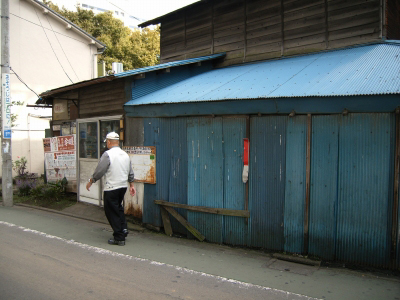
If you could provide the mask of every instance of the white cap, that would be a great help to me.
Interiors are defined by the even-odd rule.
[[[115,132],[112,132],[108,133],[105,140],[104,141],[105,143],[107,139],[114,140],[119,140],[119,135]]]

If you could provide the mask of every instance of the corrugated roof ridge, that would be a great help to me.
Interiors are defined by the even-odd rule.
[[[225,56],[226,54],[224,51],[223,53],[219,53],[210,55],[197,57],[183,60],[173,61],[165,63],[152,66],[144,67],[136,69],[130,70],[116,74],[114,75],[117,77],[124,77],[148,72],[152,71],[159,70],[182,65],[194,63],[202,61],[210,60]]]
[[[391,42],[384,41],[376,43],[372,43],[310,54],[276,60],[270,60],[250,63],[214,69],[195,77],[206,80],[205,76],[220,76],[220,74],[214,75],[214,72],[229,71],[225,75],[231,73],[232,76],[225,76],[225,81],[221,80],[221,85],[212,84],[206,89],[195,91],[189,96],[175,98],[173,88],[185,89],[185,85],[194,85],[190,81],[196,79],[193,77],[164,89],[165,96],[162,101],[148,98],[151,94],[147,95],[143,103],[139,101],[134,105],[168,103],[220,101],[244,99],[279,98],[329,97],[368,95],[381,95],[400,94],[400,89],[392,87],[398,81],[397,77],[384,76],[387,72],[382,71],[382,76],[376,73],[382,61],[386,56],[381,56],[389,51],[397,55],[399,42]],[[249,76],[242,78],[243,74],[247,74],[268,63],[274,64],[285,61],[289,63],[286,72],[290,69],[290,60],[297,61],[297,69],[292,69],[293,73],[279,80],[273,80],[269,87],[250,92],[244,98],[244,91],[249,88],[254,87],[256,76]],[[232,88],[236,81],[243,81],[246,87],[238,87],[236,95]],[[371,74],[377,81],[371,86],[367,81]],[[317,62],[321,61],[326,68],[316,72],[320,67]],[[393,68],[397,67],[398,63],[396,59],[389,73],[393,74]],[[290,90],[284,88],[284,83],[291,83]],[[233,69],[245,67],[244,71],[238,70],[237,75]],[[335,60],[336,56],[331,54],[336,52],[342,57]],[[363,65],[359,62],[366,60],[366,55],[373,60],[368,59]],[[308,60],[302,65],[301,60],[304,56]],[[359,69],[362,77],[355,77]],[[330,85],[324,87],[324,80]],[[353,84],[357,84],[357,88],[352,88]],[[276,66],[268,65],[270,69]],[[370,48],[362,50],[365,46]],[[246,71],[246,66],[251,69]],[[330,57],[334,60],[330,63]],[[363,71],[366,67],[368,72]],[[355,60],[351,58],[356,55]],[[283,91],[277,93],[278,89]],[[390,46],[391,50],[385,47]],[[309,56],[313,54],[315,58]],[[254,64],[254,69],[250,66]],[[381,80],[384,87],[380,84]],[[318,75],[320,78],[314,77]]]

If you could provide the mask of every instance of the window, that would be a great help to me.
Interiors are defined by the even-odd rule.
[[[125,13],[121,12],[121,16],[124,16],[124,14]]]
[[[89,122],[85,123],[79,123],[79,158],[93,158],[98,159],[98,149],[97,130],[98,132],[97,126],[97,122]]]
[[[104,142],[105,139],[107,134],[111,132],[115,132],[119,134],[120,132],[120,120],[113,120],[109,121],[100,121],[100,155],[102,155],[107,150],[106,142]]]
[[[86,4],[82,4],[82,7],[87,8],[89,6]]]
[[[119,15],[119,12],[117,11],[114,12],[116,13],[114,14]]]

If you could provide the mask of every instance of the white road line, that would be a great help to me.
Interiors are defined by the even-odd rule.
[[[193,270],[160,262],[154,261],[149,259],[145,259],[119,253],[101,248],[92,246],[85,244],[80,243],[73,240],[69,240],[55,236],[44,233],[39,231],[16,225],[8,222],[0,221],[0,224],[10,227],[15,227],[25,232],[29,232],[38,235],[51,239],[58,240],[66,243],[72,245],[79,247],[86,250],[93,251],[100,254],[113,256],[114,257],[119,257],[131,260],[150,263],[152,265],[160,266],[164,266],[170,268],[174,268],[175,270],[189,274],[198,275],[218,280],[222,282],[226,282],[234,284],[240,288],[255,288],[267,291],[272,291],[283,294],[288,296],[291,295],[297,296],[304,297],[304,299],[313,300],[319,298],[314,298],[299,294],[293,293],[286,291],[262,286],[244,282],[219,276]]]

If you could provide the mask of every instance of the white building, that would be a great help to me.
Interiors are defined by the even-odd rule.
[[[43,174],[44,170],[44,156],[42,139],[45,135],[45,129],[49,127],[49,119],[42,116],[52,116],[51,110],[37,107],[27,107],[27,105],[34,106],[38,98],[37,94],[54,88],[97,77],[97,56],[106,46],[69,21],[54,12],[37,0],[10,0],[10,48],[11,100],[24,102],[23,106],[12,106],[12,113],[18,115],[17,126],[12,129],[12,159],[24,156],[28,159],[28,172]]]

